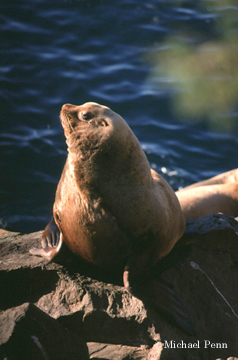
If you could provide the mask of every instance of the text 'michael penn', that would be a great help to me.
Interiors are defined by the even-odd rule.
[[[182,340],[179,342],[173,341],[175,340],[169,340],[171,341],[164,340],[164,348],[187,348],[195,348],[193,349],[200,348],[228,348],[227,343],[212,343],[212,342],[208,340],[204,340],[203,342],[200,342],[200,340],[198,340],[192,343],[192,342],[187,343]]]

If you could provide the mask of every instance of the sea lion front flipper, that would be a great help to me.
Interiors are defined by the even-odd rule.
[[[196,331],[191,321],[191,317],[187,314],[177,296],[172,285],[164,276],[160,275],[155,277],[151,272],[145,276],[141,273],[140,276],[134,276],[133,271],[133,264],[131,268],[130,258],[124,270],[123,279],[125,288],[134,296],[142,300],[146,307],[156,310],[169,322],[188,335],[196,335]]]
[[[32,255],[41,256],[46,259],[48,260],[52,260],[59,252],[62,246],[63,242],[63,238],[53,218],[46,227],[42,235],[41,241],[42,247],[43,248],[34,248],[29,251]]]

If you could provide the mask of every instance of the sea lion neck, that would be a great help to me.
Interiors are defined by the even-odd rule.
[[[67,140],[68,148],[68,157],[70,170],[74,175],[78,187],[88,187],[91,189],[99,189],[103,192],[111,182],[120,184],[129,183],[133,186],[140,184],[149,183],[151,180],[150,166],[146,157],[137,139],[125,122],[123,134],[114,129],[105,136],[100,136],[100,133],[72,133]]]
[[[102,141],[101,135],[94,131],[87,131],[83,129],[84,130],[74,132],[66,139],[66,143],[68,146],[67,151],[68,149],[68,156],[73,159],[77,162],[83,162],[87,160],[100,148]]]
[[[106,194],[107,184],[114,183],[119,184],[126,184],[130,186],[138,186],[138,184],[149,184],[151,180],[150,166],[138,140],[128,125],[122,117],[108,108],[94,103],[87,103],[81,106],[65,105],[62,115],[62,120],[65,121],[64,116],[69,114],[72,126],[72,130],[64,121],[63,127],[66,127],[66,142],[68,146],[68,156],[70,171],[73,175],[79,188],[83,188],[87,187],[93,190],[97,189]]]

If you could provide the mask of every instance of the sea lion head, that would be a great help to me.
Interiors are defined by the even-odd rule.
[[[150,167],[146,157],[142,150],[138,140],[126,122],[121,116],[105,106],[93,102],[89,102],[79,106],[68,104],[63,105],[60,116],[61,122],[63,127],[69,154],[76,165],[80,167],[80,172],[81,176],[91,177],[91,181],[99,181],[108,180],[109,173],[111,178],[120,174],[137,173],[136,177],[140,176],[140,168],[144,176],[145,171],[150,175]]]
[[[107,119],[109,113],[113,113],[108,107],[91,102],[78,106],[79,105],[65,104],[63,105],[61,110],[60,117],[66,138],[67,139],[71,133],[86,130],[88,132],[93,129],[101,127],[107,127],[111,121]]]

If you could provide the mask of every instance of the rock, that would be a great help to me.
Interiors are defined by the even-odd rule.
[[[180,300],[190,315],[197,330],[197,335],[191,337],[179,331],[152,309],[146,308],[141,301],[128,294],[122,285],[122,274],[114,274],[100,271],[72,257],[68,262],[52,263],[29,254],[29,249],[38,245],[42,232],[25,235],[13,233],[0,233],[0,284],[1,288],[0,301],[3,319],[7,319],[7,312],[13,313],[20,310],[24,319],[29,319],[31,312],[40,312],[57,325],[55,333],[59,339],[64,330],[71,334],[71,339],[84,337],[88,344],[90,359],[193,359],[226,359],[233,356],[238,356],[238,309],[237,305],[238,291],[237,279],[238,267],[238,223],[232,218],[222,215],[214,214],[187,223],[186,233],[169,255],[158,264],[156,272],[161,273],[172,283]],[[51,344],[46,342],[43,349],[51,355]],[[14,333],[16,338],[21,335],[16,330],[20,325],[16,322]],[[56,326],[47,322],[47,329]],[[12,320],[12,315],[7,323],[12,324]],[[25,324],[23,320],[19,320],[19,324]],[[69,341],[69,335],[64,336]],[[74,359],[73,355],[67,359]],[[10,326],[5,323],[6,329]],[[22,335],[26,332],[22,330]]]
[[[90,354],[91,354],[90,359],[111,359],[115,360],[132,359],[147,359],[149,351],[148,346],[143,345],[139,347],[121,345],[103,344],[101,343],[88,343],[88,346]]]
[[[230,252],[236,262],[238,258],[238,242],[234,242],[235,234],[238,234],[238,222],[234,218],[221,214],[213,214],[208,216],[199,218],[195,221],[191,220],[187,222],[186,230],[184,235],[180,242],[184,244],[185,242],[190,243],[194,241],[198,244],[199,242],[199,248],[215,250],[218,251]]]
[[[77,359],[84,360],[89,359],[88,351],[86,343],[84,340],[60,325],[57,321],[42,311],[34,305],[29,303],[26,303],[17,307],[9,309],[0,314],[0,342],[1,346],[0,351],[1,359],[18,360],[18,359],[51,360]]]

